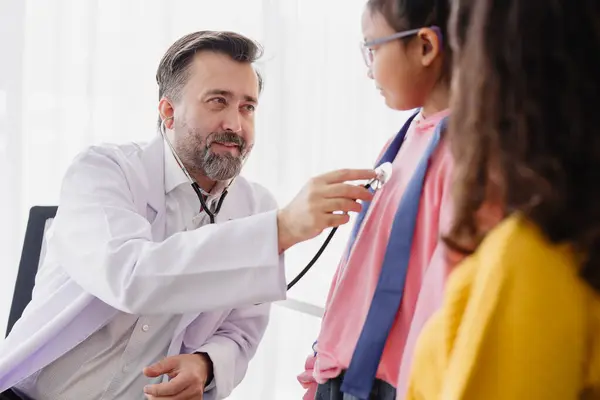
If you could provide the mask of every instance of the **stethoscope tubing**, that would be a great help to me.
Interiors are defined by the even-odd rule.
[[[334,227],[330,232],[325,240],[319,249],[314,256],[301,272],[287,285],[287,292],[302,279],[314,265],[319,258],[327,247],[338,229],[338,227]],[[364,186],[368,190],[375,181],[376,180],[372,180]]]
[[[176,160],[179,166],[186,176],[190,183],[200,202],[202,209],[208,216],[211,224],[215,224],[215,219],[221,208],[228,191],[225,189],[213,211],[211,210],[206,203],[205,197],[196,181],[191,177],[175,150],[169,139],[168,139],[164,128],[165,120],[161,122],[160,132],[164,140],[169,147],[171,152]],[[338,227],[334,227],[330,232],[320,248],[309,262],[303,269],[287,286],[287,292],[300,281],[309,271],[314,265],[323,253],[331,241],[338,229]],[[363,186],[368,190],[379,179],[375,178]]]

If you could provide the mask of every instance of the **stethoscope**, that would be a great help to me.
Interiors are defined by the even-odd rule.
[[[378,166],[375,171],[377,176],[364,185],[363,187],[367,189],[371,189],[375,192],[379,190],[390,178],[392,173],[392,165],[389,161]],[[315,255],[302,271],[286,286],[288,291],[309,271],[319,258],[326,248],[338,229],[338,227],[333,227],[329,234]]]
[[[167,136],[165,128],[165,121],[174,118],[172,116],[161,121],[160,132],[163,138],[184,174],[189,181],[201,204],[202,209],[199,211],[203,211],[208,215],[211,224],[215,224],[215,218],[218,214],[220,210],[224,200],[227,195],[227,188],[224,190],[215,206],[211,210],[207,205],[201,189],[197,183],[188,172]],[[301,280],[314,265],[327,247],[339,228],[334,226],[321,246],[314,256],[306,266],[287,286],[288,291]],[[390,178],[392,173],[392,165],[389,161],[376,168],[376,177],[367,182],[363,187],[367,189],[371,189],[375,192],[379,190]],[[231,181],[228,186],[231,185]]]
[[[169,117],[161,121],[160,132],[164,140],[167,144],[177,163],[190,183],[200,202],[201,206],[200,212],[204,211],[209,218],[211,224],[215,224],[215,219],[220,210],[225,199],[228,193],[227,189],[231,184],[232,182],[224,189],[216,205],[211,209],[206,203],[205,197],[209,195],[202,193],[202,190],[197,183],[191,176],[185,167],[167,136],[165,128],[165,121],[173,118],[174,117]]]

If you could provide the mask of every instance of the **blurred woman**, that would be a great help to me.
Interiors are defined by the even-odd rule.
[[[429,320],[418,341],[409,386],[408,399],[489,399],[565,400],[600,398],[600,191],[600,136],[597,117],[600,100],[600,3],[596,0],[467,0],[454,1],[450,25],[451,43],[455,51],[454,90],[451,102],[453,110],[448,137],[455,160],[454,223],[446,242],[454,249],[470,255],[450,275],[443,308]],[[497,225],[488,223],[485,211],[492,205],[501,209],[504,220]],[[454,26],[466,17],[470,17],[470,27],[463,33]]]

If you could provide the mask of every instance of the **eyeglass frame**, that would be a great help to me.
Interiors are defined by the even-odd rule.
[[[413,29],[394,33],[394,34],[379,38],[368,41],[364,41],[360,43],[361,48],[361,52],[364,61],[368,68],[371,68],[372,64],[372,56],[370,62],[367,57],[367,53],[371,53],[373,49],[372,48],[395,40],[405,38],[410,36],[415,35],[424,28],[416,28],[418,29]],[[429,27],[431,29],[435,31],[441,44],[443,39],[441,30],[438,26],[433,25]]]

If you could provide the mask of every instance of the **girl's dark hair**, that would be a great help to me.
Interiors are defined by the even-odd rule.
[[[451,21],[457,21],[461,16],[469,15],[470,25],[462,35],[452,22],[450,29],[451,40],[456,54],[455,66],[456,80],[451,102],[452,114],[448,135],[455,161],[455,221],[447,242],[452,248],[468,253],[475,249],[486,233],[477,220],[477,213],[485,203],[499,206],[505,216],[516,211],[540,227],[549,240],[555,243],[569,243],[584,257],[580,273],[591,286],[600,291],[600,132],[599,128],[600,80],[600,2],[596,0],[578,0],[576,4],[569,0],[458,0],[453,7]]]
[[[372,13],[377,12],[381,14],[389,25],[397,32],[407,30],[433,26],[434,25],[440,28],[442,36],[442,40],[446,66],[445,71],[445,77],[449,79],[450,75],[450,66],[452,65],[451,54],[447,33],[447,26],[450,9],[449,0],[367,0],[367,7]]]

